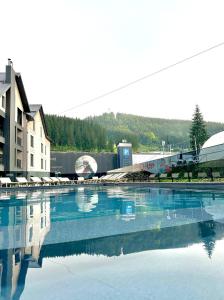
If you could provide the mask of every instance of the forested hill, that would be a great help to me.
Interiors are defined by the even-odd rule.
[[[103,127],[92,120],[85,120],[75,119],[53,115],[46,115],[46,123],[48,130],[48,134],[52,141],[52,149],[62,151],[76,150],[87,151],[111,151],[114,145],[108,141],[107,132]]]
[[[183,120],[165,119],[145,117],[120,113],[115,114],[113,113],[104,113],[103,115],[89,118],[88,119],[99,124],[107,130],[108,138],[109,138],[116,142],[121,140],[121,138],[125,138],[134,144],[136,150],[154,150],[161,149],[161,143],[164,139],[167,145],[171,145],[174,150],[186,149],[189,148],[189,132],[191,124],[191,121]],[[208,134],[210,136],[220,131],[224,131],[224,123],[206,122]]]
[[[119,113],[116,116],[112,113],[104,113],[102,116],[90,117],[84,120],[70,118],[53,115],[46,115],[46,119],[49,135],[52,141],[52,149],[67,151],[71,150],[84,151],[113,151],[113,145],[124,139],[132,143],[135,151],[142,151],[161,150],[161,144],[163,140],[175,150],[185,149],[189,148],[189,130],[191,125],[191,121],[153,118],[139,116]],[[220,131],[224,131],[224,123],[207,122],[206,124],[209,136]]]

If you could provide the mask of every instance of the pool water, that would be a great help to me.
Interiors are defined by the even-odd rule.
[[[82,187],[77,188],[0,194],[0,299],[83,299],[151,299],[155,300],[182,299],[204,299],[224,299],[223,279],[224,273],[224,191],[192,191],[138,187]]]

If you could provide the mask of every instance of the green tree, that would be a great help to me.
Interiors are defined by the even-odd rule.
[[[190,145],[193,150],[197,150],[197,152],[199,151],[201,147],[208,138],[206,126],[205,122],[204,122],[202,113],[201,113],[198,105],[197,104],[193,115],[192,124],[190,130]]]

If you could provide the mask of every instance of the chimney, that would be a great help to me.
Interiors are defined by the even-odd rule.
[[[13,79],[15,76],[13,68],[13,63],[11,59],[9,57],[8,60],[8,65],[6,65],[6,71],[5,82],[7,83],[11,83]]]

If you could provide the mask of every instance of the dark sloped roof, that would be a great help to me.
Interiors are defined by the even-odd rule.
[[[15,80],[16,78],[16,81],[19,91],[22,102],[25,112],[30,112],[30,109],[27,98],[24,87],[21,75],[20,73],[16,73]]]

